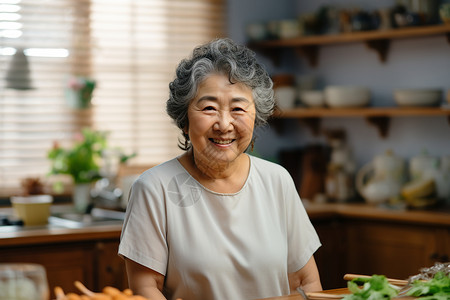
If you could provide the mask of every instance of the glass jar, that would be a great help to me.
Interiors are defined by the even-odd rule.
[[[0,263],[0,300],[49,300],[49,291],[46,273],[45,269],[42,265],[26,263]]]

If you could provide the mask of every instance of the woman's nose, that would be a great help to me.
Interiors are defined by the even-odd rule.
[[[233,127],[233,123],[234,119],[233,118],[229,112],[221,112],[218,117],[218,119],[216,123],[215,124],[215,130],[220,130],[221,132],[225,132],[231,130]]]

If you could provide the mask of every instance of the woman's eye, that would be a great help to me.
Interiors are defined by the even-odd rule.
[[[207,106],[202,109],[205,111],[214,110],[216,109],[212,106]]]
[[[244,109],[240,107],[236,107],[231,110],[235,111],[244,111]]]

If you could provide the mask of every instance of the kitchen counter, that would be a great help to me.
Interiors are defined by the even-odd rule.
[[[345,286],[342,277],[345,273],[368,274],[385,274],[392,278],[403,278],[416,272],[420,267],[429,266],[435,262],[448,259],[450,252],[450,214],[448,210],[431,211],[407,210],[397,210],[360,204],[329,204],[305,203],[305,207],[322,241],[322,246],[315,255],[324,288],[331,289]],[[46,267],[50,286],[58,285],[69,291],[73,287],[73,280],[79,280],[96,290],[108,285],[123,289],[127,287],[125,267],[122,259],[117,254],[122,225],[121,220],[110,224],[84,225],[80,227],[65,227],[61,224],[52,222],[44,226],[0,226],[0,256],[3,262],[30,262],[42,264]],[[1,208],[0,213],[12,213],[12,208]],[[300,299],[298,295],[280,299]]]
[[[446,207],[433,210],[412,210],[392,208],[385,206],[377,206],[361,203],[355,204],[325,203],[321,204],[311,203],[305,203],[305,207],[309,215],[312,220],[337,217],[349,219],[359,219],[387,221],[403,223],[410,223],[418,225],[433,225],[450,226],[450,209]]]
[[[418,225],[434,225],[446,227],[450,226],[450,211],[446,210],[440,211],[410,210],[398,210],[362,204],[342,204],[326,203],[322,204],[310,203],[305,203],[305,207],[312,221],[317,221],[338,218],[353,219],[376,220],[403,223],[410,223]],[[122,227],[122,223],[118,222],[116,224],[87,226],[80,228],[68,228],[51,224],[44,226],[0,226],[0,247],[4,246],[34,244],[62,242],[94,240],[104,238],[119,238]],[[4,212],[11,213],[11,208],[2,208],[0,212]]]
[[[57,222],[50,222],[46,225],[34,226],[0,226],[0,247],[7,246],[60,243],[82,241],[92,241],[100,239],[119,239],[122,226],[122,222],[118,220],[113,222],[106,222],[103,224],[97,224],[73,227],[74,224],[69,221],[68,226]],[[52,213],[64,211],[72,206],[66,205],[52,205]],[[0,208],[0,213],[4,215],[15,215],[11,207]]]

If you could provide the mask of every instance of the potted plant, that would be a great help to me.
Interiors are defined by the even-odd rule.
[[[90,107],[93,94],[93,92],[96,86],[96,82],[92,79],[87,77],[81,76],[71,76],[68,80],[66,90],[65,89],[66,98],[70,107],[77,109],[85,109]]]
[[[84,128],[81,133],[76,136],[75,142],[72,147],[67,149],[63,148],[55,141],[53,148],[48,153],[48,157],[51,161],[51,169],[50,174],[68,174],[73,180],[73,200],[75,208],[78,212],[86,212],[90,202],[90,189],[92,183],[101,177],[100,172],[102,153],[107,147],[107,140],[106,133]]]

